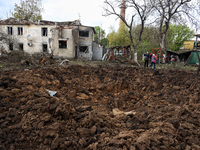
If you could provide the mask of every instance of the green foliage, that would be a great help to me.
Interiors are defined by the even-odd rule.
[[[166,40],[166,48],[174,51],[178,51],[183,45],[184,41],[188,40],[193,37],[194,33],[195,32],[191,30],[185,25],[170,25],[167,35]],[[160,47],[159,42],[159,35],[158,28],[154,26],[147,26],[149,27],[145,27],[144,30],[141,43],[140,44],[138,50],[138,55],[141,56],[142,56],[144,52],[152,52],[150,51],[154,48],[158,48]],[[134,30],[137,30],[137,28],[134,28]],[[138,32],[136,31],[135,31],[133,32]]]
[[[194,35],[194,31],[189,29],[190,28],[185,25],[170,25],[169,28],[166,39],[167,45],[166,43],[166,48],[174,51],[179,51],[180,49],[183,45],[184,41],[190,40]]]
[[[108,45],[108,39],[107,38],[103,38],[102,40],[101,38],[101,43],[100,44],[105,47],[109,46]]]
[[[112,31],[112,32],[107,35],[107,36],[109,43],[109,47],[117,46],[121,46],[130,45],[130,38],[128,28],[124,25],[126,24],[122,24],[122,25],[118,31],[117,32],[113,30]]]
[[[138,55],[141,56],[146,52],[149,51],[147,52],[152,52],[150,51],[154,48],[158,48],[160,47],[159,44],[158,29],[156,27],[152,26],[147,26],[149,27],[145,27],[144,30],[141,43],[140,44],[138,48]]]
[[[19,5],[15,3],[15,7],[14,10],[13,15],[15,18],[26,19],[41,20],[42,18],[41,12],[43,12],[44,11],[41,3],[42,0],[24,0],[26,1],[20,0],[20,4]]]
[[[107,46],[108,40],[109,39],[105,38],[105,33],[106,35],[105,31],[106,30],[104,30],[98,26],[96,26],[94,27],[96,34],[94,36],[94,41],[97,43],[101,44],[103,46]]]

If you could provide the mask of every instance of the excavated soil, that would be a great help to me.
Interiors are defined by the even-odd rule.
[[[42,150],[49,149],[79,149],[124,150],[191,150],[200,149],[200,77],[191,72],[171,70],[155,70],[139,68],[114,66],[112,67],[105,66],[91,67],[76,65],[72,65],[67,67],[58,67],[2,72],[0,78],[0,149],[5,149],[16,150],[20,149],[33,150],[38,149]],[[47,90],[56,91],[52,97]]]

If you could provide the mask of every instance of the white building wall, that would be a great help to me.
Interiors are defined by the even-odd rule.
[[[75,46],[74,39],[72,33],[72,29],[62,29],[62,37],[59,37],[59,29],[55,29],[54,27],[53,31],[52,40],[52,48],[54,55],[61,57],[74,58],[75,56]],[[59,40],[66,40],[67,42],[67,48],[59,48]]]
[[[13,47],[15,51],[16,50],[17,50],[18,45],[16,44],[21,43],[23,44],[24,51],[29,53],[32,54],[36,52],[42,52],[43,50],[43,45],[41,44],[47,44],[47,48],[50,53],[51,51],[49,40],[49,38],[52,38],[52,32],[49,30],[54,27],[53,26],[39,25],[1,25],[1,26],[5,35],[6,34],[8,33],[7,29],[8,31],[7,27],[12,27],[13,29],[13,35],[8,35],[8,37],[14,39]],[[42,36],[42,28],[47,28],[48,32],[47,36]],[[23,35],[18,35],[18,27],[23,27]],[[30,46],[27,44],[31,42],[27,39],[27,37],[29,34],[32,38],[32,42],[31,40],[32,46]],[[5,49],[9,51],[9,45],[8,43],[4,43],[4,45]]]
[[[13,46],[14,50],[18,50],[18,43],[24,44],[23,45],[23,50],[28,53],[32,54],[38,52],[43,52],[43,44],[47,44],[47,49],[50,54],[52,50],[54,55],[55,56],[71,58],[74,58],[76,54],[75,53],[75,47],[77,47],[77,56],[80,57],[84,57],[88,59],[88,60],[92,60],[93,54],[93,47],[94,33],[92,28],[88,27],[80,26],[72,28],[67,28],[67,27],[62,29],[62,37],[59,36],[59,29],[56,29],[56,26],[54,25],[30,24],[32,25],[0,25],[0,27],[6,35],[14,40]],[[88,31],[89,31],[89,37],[79,37],[79,30]],[[67,48],[59,48],[59,40],[66,40],[67,42]],[[79,46],[88,46],[88,53],[83,53],[79,51]],[[9,43],[4,42],[0,41],[5,49],[9,51]],[[8,35],[7,27],[12,27],[13,29],[13,35]],[[42,28],[47,28],[48,32],[47,36],[43,36],[42,33]],[[23,27],[23,35],[18,35],[18,27]],[[28,34],[29,35],[33,38],[30,42],[27,38]],[[77,30],[75,35],[74,33],[73,35],[73,30]],[[29,46],[28,43],[32,43],[32,46]]]
[[[88,47],[88,51],[86,53],[80,52],[80,49],[78,51],[78,57],[81,58],[85,58],[89,60],[92,60],[93,54],[93,48],[94,34],[93,29],[88,27],[83,26],[79,26],[78,29],[78,31],[89,31],[89,36],[87,37],[83,37],[79,36],[79,32],[76,33],[78,34],[77,37],[79,37],[78,42],[79,43],[78,46],[79,49],[82,46],[86,46]]]

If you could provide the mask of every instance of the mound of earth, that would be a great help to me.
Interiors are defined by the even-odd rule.
[[[20,71],[2,72],[0,78],[0,149],[8,149],[12,150],[21,149],[84,149],[89,149],[93,150],[97,149],[138,150],[147,150],[151,149],[158,150],[162,149],[171,150],[181,150],[200,149],[200,77],[193,73],[183,71],[165,70],[153,71],[155,70],[129,67],[108,67],[104,66],[94,67],[89,67],[76,65],[60,68],[56,67],[52,68],[43,68]]]

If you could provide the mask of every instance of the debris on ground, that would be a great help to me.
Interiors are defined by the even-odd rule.
[[[67,59],[63,60],[60,64],[60,65],[67,64],[70,62],[68,61],[70,60]]]
[[[0,149],[70,149],[85,149],[89,150],[102,149],[134,150],[161,149],[175,150],[188,149],[200,149],[200,77],[193,73],[183,71],[169,70],[156,70],[128,67],[111,67],[105,66],[93,67],[89,67],[77,65],[71,65],[67,67],[36,68],[34,69],[2,72],[0,78]],[[57,92],[53,97],[49,95],[46,89],[50,89]],[[119,112],[124,115],[115,115],[112,111]]]

